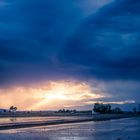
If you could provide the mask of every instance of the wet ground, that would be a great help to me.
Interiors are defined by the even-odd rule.
[[[70,117],[65,117],[61,116],[63,117],[57,116],[59,117],[17,117],[19,118],[14,117],[0,118],[0,125],[6,124],[9,123],[13,123],[26,122],[30,122],[45,121],[56,120],[60,120],[65,119],[63,120],[68,119],[82,118],[80,117],[76,117],[68,116]],[[83,118],[85,118],[85,117],[81,117]]]
[[[0,131],[0,140],[140,140],[140,118],[129,118],[127,119],[123,119],[106,121],[94,122],[83,123],[73,124],[57,125],[42,127],[30,128],[22,129],[10,130]]]

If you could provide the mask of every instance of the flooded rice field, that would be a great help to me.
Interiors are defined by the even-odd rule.
[[[128,118],[126,119],[113,120],[107,121],[91,122],[72,124],[65,124],[59,125],[47,126],[31,128],[22,129],[8,130],[0,131],[0,140],[36,140],[34,139],[41,140],[139,140],[140,138],[140,118]],[[40,118],[42,119],[46,119],[44,118]],[[40,120],[40,119],[39,117],[38,120]]]

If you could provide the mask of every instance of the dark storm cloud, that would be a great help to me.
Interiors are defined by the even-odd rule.
[[[77,6],[75,1],[57,0],[49,1],[51,0],[7,0],[5,5],[0,7],[0,83],[5,84],[17,82],[21,82],[34,81],[40,79],[51,79],[55,78],[62,79],[66,77],[73,77],[79,79],[94,78],[104,80],[117,80],[115,79],[124,80],[122,79],[136,80],[140,80],[140,52],[139,41],[140,37],[139,35],[140,25],[139,27],[140,20],[139,16],[140,12],[139,8],[140,4],[139,0],[118,0],[108,5],[101,8],[98,12],[87,18],[83,17],[80,10]]]
[[[94,4],[93,0],[68,0],[3,0],[3,2],[0,1],[0,88],[15,85],[33,84],[36,82],[46,80],[64,80],[71,79],[85,81],[92,87],[96,87],[96,81],[100,91],[110,96],[99,99],[104,102],[112,102],[131,101],[139,102],[140,96],[139,92],[140,92],[140,40],[140,0],[115,0],[117,1],[109,0],[97,0]],[[104,4],[110,2],[113,3],[106,5]],[[97,99],[91,99],[91,101],[95,101]]]
[[[61,48],[62,45],[66,37],[69,36],[74,28],[80,21],[81,17],[80,10],[74,2],[70,1],[60,0],[61,1],[55,0],[52,1],[48,0],[19,0],[21,1],[15,0],[5,0],[0,8],[0,69],[0,84],[7,84],[11,81],[13,83],[16,81],[20,82],[23,81],[38,79],[49,77],[54,70],[57,60],[56,56]],[[58,76],[53,74],[55,78]]]
[[[101,8],[97,13],[85,19],[79,27],[67,42],[66,42],[64,51],[61,55],[61,59],[65,67],[69,68],[69,72],[76,76],[81,78],[85,77],[88,79],[92,79],[100,80],[101,83],[105,88],[101,90],[105,93],[109,93],[110,97],[106,97],[101,101],[111,101],[118,102],[128,100],[134,100],[136,103],[139,102],[140,97],[139,94],[140,90],[139,86],[140,74],[140,40],[139,42],[140,36],[140,11],[139,9],[140,5],[140,1],[136,0],[137,1],[129,0],[116,0],[116,1],[106,6]],[[101,81],[105,81],[103,84]]]
[[[68,67],[69,63],[74,66],[77,65],[83,67],[83,71],[80,71],[87,76],[92,77],[96,77],[97,79],[112,80],[124,80],[122,79],[139,80],[140,78],[140,73],[139,75],[140,67],[140,40],[139,42],[140,36],[140,12],[139,8],[140,4],[140,1],[136,0],[137,1],[129,0],[116,0],[116,1],[102,8],[95,14],[84,21],[76,32],[69,40],[66,44],[65,50],[63,54],[63,61]],[[76,68],[75,71],[76,73]]]
[[[105,84],[105,89],[106,91],[104,92],[110,93],[114,96],[110,98],[110,102],[112,100],[116,101],[125,100],[133,100],[137,102],[139,102],[140,96],[140,86],[139,86],[140,84],[138,82],[130,81],[125,82],[115,81],[117,82],[112,82]],[[107,98],[106,100],[108,100]]]

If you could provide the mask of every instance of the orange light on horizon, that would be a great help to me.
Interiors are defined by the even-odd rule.
[[[29,87],[15,87],[3,90],[0,90],[1,99],[0,106],[6,108],[7,108],[12,105],[16,105],[19,109],[24,110],[41,110],[52,109],[56,109],[69,106],[75,106],[84,105],[84,102],[92,99],[96,99],[104,97],[104,96],[100,91],[100,90],[95,89],[86,83],[81,82],[69,81],[52,81],[45,83],[47,82],[42,83]],[[5,100],[6,98],[6,102]]]

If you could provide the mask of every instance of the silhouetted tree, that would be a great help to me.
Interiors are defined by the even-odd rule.
[[[138,112],[137,111],[136,107],[134,107],[133,110],[134,113]]]
[[[111,111],[111,106],[112,105],[108,104],[106,106],[106,113],[110,113]]]
[[[57,113],[76,113],[78,111],[74,110],[65,109],[61,109],[57,111],[59,112]]]
[[[100,113],[101,105],[102,104],[96,103],[94,105],[94,109],[93,107],[94,112]]]
[[[117,107],[111,111],[113,112],[111,113],[120,114],[124,112],[118,107]]]
[[[16,112],[17,108],[18,107],[11,106],[9,109],[10,112]]]
[[[110,113],[111,111],[111,105],[109,104],[105,105],[101,103],[102,104],[98,103],[95,103],[94,106],[93,110],[95,111],[93,112],[102,113],[100,114]]]

